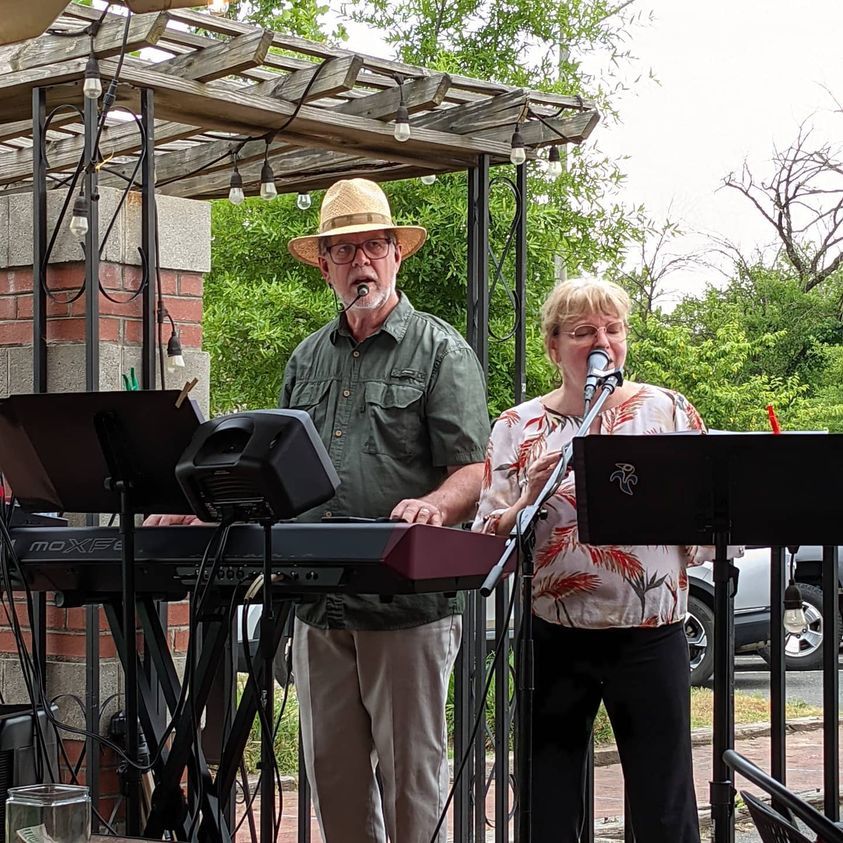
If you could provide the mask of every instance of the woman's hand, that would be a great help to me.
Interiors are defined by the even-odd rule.
[[[520,500],[521,508],[533,504],[545,486],[550,476],[561,458],[561,450],[547,452],[530,464],[527,470],[526,483],[523,488]]]
[[[546,484],[561,456],[561,450],[547,452],[530,464],[527,470],[526,478],[522,482],[521,495],[517,501],[500,515],[495,526],[495,532],[499,535],[509,534],[514,526],[519,513],[524,509],[534,503]]]

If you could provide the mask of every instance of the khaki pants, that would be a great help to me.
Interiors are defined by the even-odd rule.
[[[392,843],[429,843],[446,799],[449,782],[445,710],[449,678],[460,644],[461,618],[453,616],[427,625],[392,631],[322,630],[296,620],[293,644],[293,665],[300,711],[306,769],[325,843],[386,843],[385,828]],[[376,765],[384,788],[381,799],[375,773]],[[437,843],[447,840],[444,822]]]

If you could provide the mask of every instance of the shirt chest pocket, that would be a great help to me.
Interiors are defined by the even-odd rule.
[[[328,412],[330,381],[321,382],[297,382],[292,391],[289,404],[290,409],[305,410],[310,416],[317,431],[322,435],[326,423]]]
[[[365,384],[363,409],[368,421],[368,435],[362,447],[365,453],[389,456],[398,459],[406,459],[416,456],[424,450],[426,435],[423,422],[423,389],[414,386],[371,382]]]

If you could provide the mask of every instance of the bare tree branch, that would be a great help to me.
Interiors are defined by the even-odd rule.
[[[775,149],[772,160],[773,170],[769,180],[758,181],[745,161],[739,177],[732,173],[724,179],[724,186],[736,190],[748,199],[765,220],[774,228],[786,259],[794,269],[804,290],[808,291],[824,281],[843,265],[843,163],[839,151],[826,144],[815,144],[810,126],[803,122],[792,145],[783,150]]]

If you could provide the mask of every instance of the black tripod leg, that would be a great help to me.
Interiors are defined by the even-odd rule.
[[[141,675],[139,682],[140,702],[138,711],[142,727],[150,746],[150,750],[154,752],[154,747],[159,745],[163,737],[164,727],[151,713],[156,707],[150,704],[158,698]],[[178,793],[178,802],[168,805],[165,814],[165,828],[176,833],[177,839],[186,840],[189,828],[186,806],[179,788]],[[124,653],[125,638],[123,634],[121,607],[108,603],[103,605],[118,654]],[[160,781],[169,751],[165,747],[153,767],[153,774],[156,781]],[[146,645],[151,651],[155,649],[155,643],[147,636]],[[153,803],[152,811],[156,810]]]
[[[260,701],[256,687],[262,688],[264,665],[262,659],[257,659],[253,665],[254,681],[248,681],[243,691],[221,759],[217,776],[217,789],[224,808],[234,783],[239,766]],[[277,650],[278,645],[284,633],[288,617],[293,607],[292,602],[286,601],[280,604],[271,638],[273,650]]]
[[[201,782],[194,783],[201,796],[200,807],[203,813],[203,835],[208,839],[228,840],[230,836],[227,828],[216,820],[221,815],[215,787],[200,745],[195,738],[194,719],[189,707],[194,704],[198,713],[204,706],[213,680],[213,676],[228,633],[223,617],[211,617],[219,623],[211,623],[208,637],[194,675],[196,681],[185,710],[175,723],[173,742],[153,793],[152,808],[144,834],[148,837],[160,837],[166,827],[168,813],[172,811],[176,795],[181,793],[181,777],[193,757]],[[152,659],[164,685],[165,696],[174,710],[178,698],[180,684],[159,618],[149,602],[143,605],[141,616]]]

